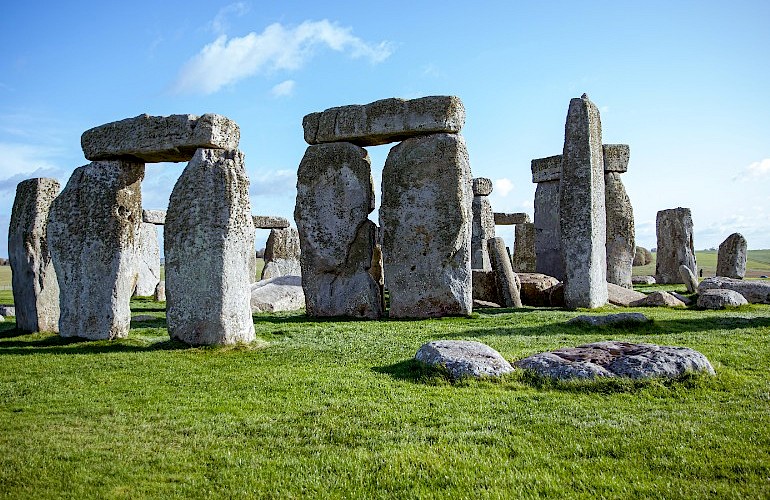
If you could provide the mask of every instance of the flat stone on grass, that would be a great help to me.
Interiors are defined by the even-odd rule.
[[[702,280],[698,287],[698,293],[703,294],[705,290],[712,289],[726,289],[733,290],[739,293],[750,303],[759,303],[770,304],[770,282],[759,280],[746,280],[723,277],[713,277]]]
[[[452,379],[457,380],[466,377],[478,378],[487,377],[497,377],[512,372],[513,368],[497,351],[482,343],[474,341],[452,340],[440,340],[429,342],[421,346],[415,356],[416,360],[431,366],[445,368]]]
[[[748,301],[739,293],[733,290],[725,289],[708,289],[698,296],[697,305],[698,307],[708,309],[723,309],[727,307],[736,307],[748,304]]]

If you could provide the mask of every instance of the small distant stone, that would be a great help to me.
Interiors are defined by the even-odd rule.
[[[144,209],[142,212],[142,216],[143,222],[158,225],[164,225],[166,216],[166,210],[150,210]]]
[[[485,377],[496,377],[512,372],[514,368],[497,351],[482,343],[474,341],[450,340],[440,340],[426,343],[420,347],[415,356],[416,360],[431,366],[442,367],[448,371],[452,379],[460,379],[464,377],[480,378]]]
[[[748,304],[748,301],[739,293],[735,291],[727,289],[708,289],[698,296],[697,305],[699,307],[707,309],[723,309],[727,307],[736,307]]]
[[[644,298],[633,302],[629,305],[633,307],[670,307],[685,306],[684,302],[667,292],[663,291],[657,291],[648,295]]]
[[[641,284],[648,285],[655,284],[656,280],[654,276],[647,275],[643,275],[641,276],[632,276],[632,284]]]
[[[5,320],[5,319],[1,314],[0,316],[0,322],[4,322]]]
[[[289,221],[283,217],[273,216],[266,216],[254,215],[253,218],[253,222],[256,229],[282,229],[290,227]]]
[[[572,318],[566,323],[571,324],[585,324],[591,326],[605,326],[610,325],[636,323],[640,324],[649,322],[650,321],[643,313],[618,313],[601,316],[597,316],[583,315]]]
[[[16,315],[14,306],[2,305],[0,305],[0,315],[4,316],[5,317],[11,316],[15,317]]]
[[[495,212],[493,215],[495,225],[516,225],[526,223],[530,223],[531,219],[527,213],[507,213]]]

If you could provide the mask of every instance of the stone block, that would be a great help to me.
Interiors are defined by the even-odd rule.
[[[290,227],[290,224],[287,218],[276,216],[266,216],[254,215],[253,218],[253,223],[256,229],[282,229]]]
[[[532,183],[537,183],[553,181],[559,181],[561,176],[563,155],[555,155],[549,157],[531,160]]]
[[[528,213],[508,213],[494,212],[494,225],[515,225],[527,223],[531,223],[531,220]]]
[[[142,210],[142,222],[147,223],[158,225],[165,225],[166,210],[148,210],[144,209],[146,210]]]
[[[629,145],[623,144],[606,144],[602,145],[604,161],[604,172],[610,172],[623,173],[627,171],[630,155],[630,149]]]
[[[514,249],[512,259],[512,265],[515,272],[533,273],[536,272],[535,235],[535,228],[533,223],[523,223],[515,225],[515,234]]]
[[[264,256],[264,260],[265,264],[260,278],[264,280],[282,276],[301,276],[300,253],[300,243],[298,231],[293,228],[285,228],[283,229],[271,229],[266,244]]]
[[[747,240],[739,233],[733,233],[720,244],[718,252],[716,275],[731,278],[740,279],[744,278],[746,270],[747,252]]]

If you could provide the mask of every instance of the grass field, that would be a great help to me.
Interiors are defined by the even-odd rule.
[[[757,278],[763,275],[770,276],[770,250],[749,250],[747,253],[747,265],[746,278]],[[717,261],[717,251],[696,251],[696,261],[699,269],[703,269],[703,277],[715,276]],[[652,263],[645,266],[633,267],[633,275],[655,275],[655,262],[656,254],[652,253],[653,259]]]

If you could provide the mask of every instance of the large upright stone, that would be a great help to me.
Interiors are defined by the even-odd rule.
[[[515,226],[515,234],[514,249],[512,257],[512,262],[513,270],[517,272],[528,273],[534,273],[536,269],[535,232],[535,227],[533,223],[522,223]]]
[[[620,177],[620,172],[626,172],[629,158],[629,146],[621,144],[603,145],[606,221],[606,242],[607,282],[628,288],[632,288],[631,278],[635,249],[635,235],[633,209],[630,200]]]
[[[345,141],[361,146],[372,146],[401,141],[412,137],[444,132],[459,133],[465,123],[465,110],[462,102],[457,96],[429,96],[410,100],[395,98],[384,99],[364,105],[355,105],[336,107],[307,115],[303,118],[304,139],[310,145],[325,143]]]
[[[560,280],[564,280],[565,272],[564,263],[561,246],[559,215],[560,182],[561,174],[562,154],[540,159],[533,159],[531,163],[532,176],[533,182],[537,183],[534,202],[535,253],[536,257],[536,272],[555,277]]]
[[[50,249],[60,288],[60,307],[59,334],[64,337],[81,337],[89,339],[113,339],[127,336],[130,325],[130,298],[137,282],[136,261],[136,237],[142,219],[141,196],[141,181],[144,176],[144,164],[119,161],[102,161],[89,164],[75,169],[63,191],[54,201],[50,211],[47,232]]]
[[[308,146],[298,170],[297,195],[294,215],[299,234],[301,251],[300,260],[307,315],[312,317],[345,316],[364,318],[379,318],[383,310],[383,298],[379,284],[380,276],[374,275],[373,254],[376,241],[376,225],[367,218],[374,208],[374,197],[369,156],[365,149],[346,142]]]
[[[240,136],[239,127],[235,122],[223,116],[214,114],[206,114],[202,116],[188,115],[152,116],[145,114],[106,124],[88,130],[82,134],[81,145],[86,158],[93,161],[122,159],[149,163],[156,162],[184,162],[190,160],[198,148],[233,150],[237,148]]]
[[[491,205],[488,196],[492,191],[493,187],[491,179],[486,178],[474,178],[472,184],[473,193],[472,212],[471,263],[472,269],[490,270],[491,268],[489,255],[487,249],[487,241],[495,236],[495,223]]]
[[[46,331],[58,331],[59,311],[59,288],[50,252],[46,232],[51,204],[59,193],[60,185],[55,179],[43,178],[34,178],[23,181],[17,185],[15,198],[12,210],[8,235],[9,261],[12,273],[12,288],[16,313],[16,324],[18,329],[29,332]]]
[[[565,267],[565,305],[573,309],[577,307],[596,308],[605,305],[608,298],[606,281],[606,224],[604,170],[599,110],[584,94],[581,98],[571,99],[566,121],[559,205],[561,241]]]
[[[176,182],[170,197],[164,229],[165,277],[168,331],[171,337],[192,345],[229,344],[254,341],[255,336],[250,304],[251,292],[249,270],[249,260],[254,251],[255,232],[251,215],[249,196],[249,181],[244,165],[244,154],[237,150],[199,149]]]
[[[662,210],[657,213],[656,224],[657,243],[656,258],[656,282],[660,284],[683,283],[678,266],[685,265],[697,276],[697,268],[694,249],[693,236],[693,223],[690,208],[680,208]]]
[[[386,288],[390,290],[390,317],[431,317],[469,314],[472,309],[472,288],[470,247],[472,219],[471,212],[472,182],[468,155],[463,136],[456,134],[436,134],[429,136],[409,139],[390,149],[382,174],[382,203],[379,213],[384,233],[383,242],[383,255]]]
[[[282,276],[301,276],[300,255],[300,244],[299,235],[297,230],[291,227],[283,229],[271,229],[266,244],[264,255],[265,264],[260,278],[264,280]]]
[[[156,225],[152,223],[142,222],[139,227],[136,241],[137,261],[137,281],[134,295],[141,296],[153,296],[156,286],[160,280],[160,251]]]
[[[726,277],[740,279],[744,278],[746,270],[747,250],[747,240],[739,233],[733,233],[724,240],[719,246],[716,272],[716,276]]]

